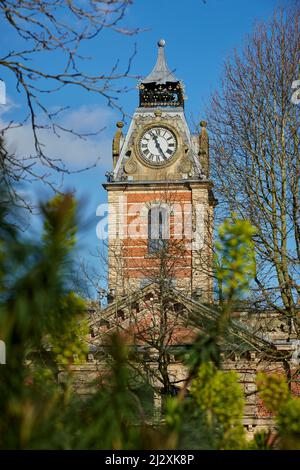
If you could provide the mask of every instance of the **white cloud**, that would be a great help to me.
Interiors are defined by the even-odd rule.
[[[83,167],[93,164],[98,159],[101,167],[110,168],[112,164],[111,153],[111,136],[107,128],[93,136],[87,136],[83,140],[70,133],[60,131],[60,136],[55,135],[51,129],[41,129],[39,132],[40,141],[44,144],[45,154],[52,158],[60,158],[65,163],[72,165]],[[66,128],[71,129],[78,133],[94,133],[107,126],[109,126],[114,119],[114,114],[112,110],[99,106],[88,106],[84,106],[64,112],[64,114],[59,120],[59,124]],[[33,136],[30,124],[26,124],[20,127],[10,129],[5,133],[6,143],[9,150],[21,157],[35,155]],[[0,116],[0,126],[5,127],[6,123],[2,111],[2,120]]]
[[[14,102],[9,95],[6,94],[6,103],[1,105],[0,106],[0,122],[2,125],[2,116],[10,112],[19,108],[20,108],[20,105]]]
[[[106,126],[112,119],[113,115],[113,111],[108,108],[97,106],[88,106],[84,105],[76,110],[72,110],[65,114],[63,121],[64,125],[70,128],[73,128],[82,132],[96,132],[100,129]]]

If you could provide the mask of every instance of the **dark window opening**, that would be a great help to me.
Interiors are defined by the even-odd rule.
[[[169,212],[167,208],[161,207],[154,207],[148,210],[148,251],[150,254],[161,250],[167,247],[169,236]]]
[[[125,318],[125,314],[123,310],[119,309],[118,311],[117,309],[117,317],[122,319],[123,321]]]

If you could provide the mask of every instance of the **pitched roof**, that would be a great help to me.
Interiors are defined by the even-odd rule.
[[[191,298],[171,286],[168,291],[172,304],[179,303],[184,306],[184,311],[180,315],[180,319],[174,331],[174,339],[169,343],[173,345],[188,344],[192,343],[198,331],[205,331],[207,324],[216,321],[221,313],[215,308],[207,306]],[[94,339],[96,344],[101,336],[120,328],[124,333],[130,330],[130,334],[135,334],[137,328],[134,322],[138,325],[138,332],[145,331],[149,328],[150,323],[147,312],[147,307],[138,313],[132,322],[130,315],[126,318],[113,322],[105,332],[99,326],[101,321],[116,318],[116,313],[125,309],[130,309],[130,306],[140,300],[144,300],[150,294],[158,291],[158,286],[153,283],[148,285],[113,302],[101,311],[101,316],[95,320],[90,322],[90,326],[99,330]],[[233,345],[241,344],[248,345],[249,349],[268,355],[268,357],[282,357],[282,353],[277,350],[273,342],[258,334],[250,327],[238,320],[231,319],[227,330],[228,338],[226,337],[224,342]],[[188,320],[188,325],[183,327],[182,320]]]
[[[164,84],[167,82],[177,82],[179,81],[175,76],[169,69],[166,62],[165,53],[164,51],[165,41],[161,39],[158,43],[158,54],[157,61],[153,69],[149,75],[143,79],[142,78],[142,83],[150,83],[154,82],[160,84]]]

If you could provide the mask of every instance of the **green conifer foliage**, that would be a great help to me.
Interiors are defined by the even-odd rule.
[[[282,449],[300,450],[300,400],[298,397],[292,396],[284,376],[275,373],[271,374],[261,373],[257,375],[257,384],[260,395],[267,409],[271,411],[276,417],[278,437],[276,446]]]

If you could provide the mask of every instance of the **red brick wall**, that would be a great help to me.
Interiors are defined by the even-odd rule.
[[[159,202],[163,202],[169,205],[171,209],[169,222],[170,236],[170,251],[173,251],[172,270],[174,277],[177,278],[190,280],[192,275],[191,266],[192,262],[190,244],[191,238],[181,237],[180,227],[176,223],[176,218],[172,210],[172,206],[179,208],[182,212],[182,220],[186,214],[191,212],[191,203],[192,199],[191,191],[173,192],[172,191],[164,192],[152,191],[154,192],[139,192],[126,194],[126,200],[124,209],[125,213],[124,222],[126,235],[123,241],[123,247],[122,254],[124,261],[125,270],[124,275],[128,278],[144,278],[154,276],[160,265],[160,261],[154,256],[148,255],[148,227],[147,212],[151,206]],[[139,224],[143,235],[138,239],[138,233],[131,237],[129,227],[131,223]],[[139,218],[139,204],[142,208],[143,216]],[[184,248],[183,244],[187,245],[188,249]]]

